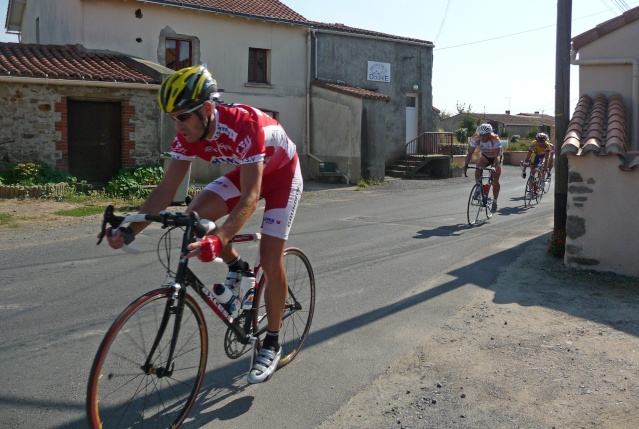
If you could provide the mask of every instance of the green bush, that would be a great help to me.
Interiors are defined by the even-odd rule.
[[[73,176],[63,171],[55,170],[46,164],[39,164],[28,162],[27,163],[5,164],[0,174],[0,184],[7,185],[33,186],[60,183],[74,183],[78,180]]]
[[[462,128],[460,127],[455,131],[455,135],[458,142],[461,143],[466,143],[467,141],[468,135],[468,131],[466,128]]]
[[[515,143],[509,143],[508,147],[505,149],[508,151],[526,151],[529,149],[529,145],[527,142],[523,141],[519,141]]]
[[[162,179],[165,170],[160,165],[152,165],[150,166],[143,166],[131,168],[125,168],[120,170],[117,175],[112,178],[104,188],[104,192],[110,196],[120,198],[144,198],[150,193],[150,189],[143,187],[149,185],[157,185]]]

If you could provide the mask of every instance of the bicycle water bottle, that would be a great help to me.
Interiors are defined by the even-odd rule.
[[[237,299],[232,290],[228,288],[222,284],[214,284],[213,288],[213,292],[217,300],[235,317],[239,306],[237,302],[236,303]]]
[[[255,279],[255,275],[251,270],[243,272],[241,281],[240,283],[238,297],[241,303],[241,310],[250,309],[252,305],[254,297]]]

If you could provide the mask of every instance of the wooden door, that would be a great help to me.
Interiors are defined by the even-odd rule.
[[[122,123],[121,104],[117,102],[101,102],[68,100],[68,128],[69,144],[68,148],[69,166],[69,173],[81,180],[100,185],[106,184],[122,167]]]

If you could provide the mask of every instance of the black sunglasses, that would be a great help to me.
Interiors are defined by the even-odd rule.
[[[196,111],[197,110],[204,105],[202,104],[199,105],[191,109],[179,114],[174,116],[169,114],[169,117],[175,121],[184,122],[190,119],[193,114],[192,112]]]

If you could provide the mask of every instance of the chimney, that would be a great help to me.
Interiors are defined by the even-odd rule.
[[[506,115],[510,115],[510,110],[506,110],[505,113]]]

